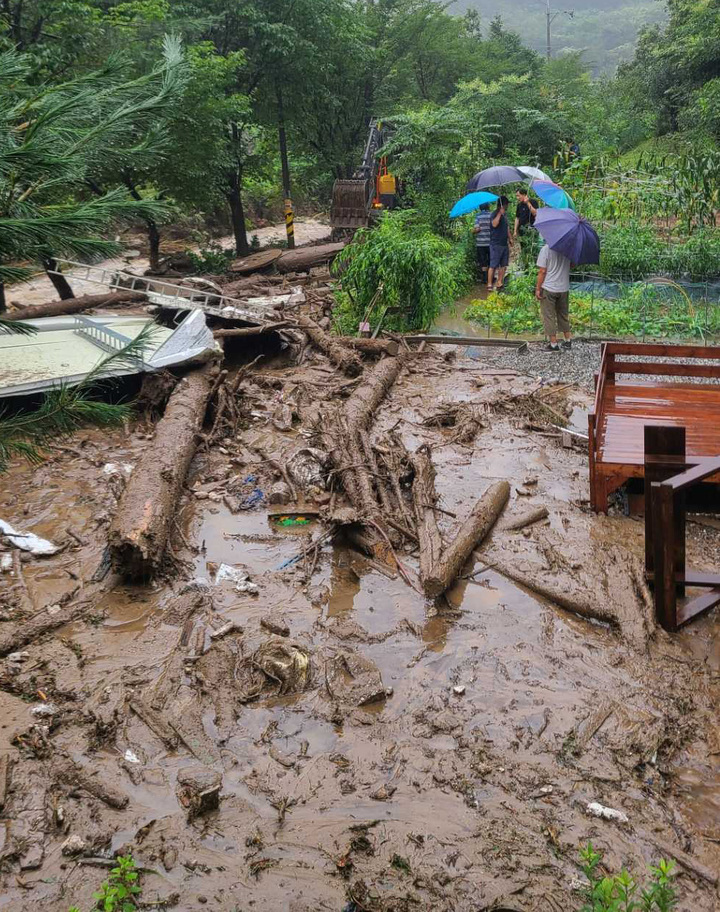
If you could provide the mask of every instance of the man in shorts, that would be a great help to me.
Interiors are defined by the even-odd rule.
[[[572,348],[569,318],[569,295],[571,262],[567,257],[551,249],[546,243],[542,248],[537,261],[538,271],[536,287],[536,297],[541,305],[541,312],[545,333],[549,340],[544,350],[551,352],[560,352],[561,348],[558,342],[558,332],[563,333],[562,349],[568,350]]]
[[[503,287],[508,264],[510,248],[514,243],[510,230],[506,214],[509,201],[506,196],[500,196],[491,222],[490,243],[490,268],[488,274],[488,292],[494,289],[499,290]],[[494,282],[496,275],[497,279],[496,285]]]

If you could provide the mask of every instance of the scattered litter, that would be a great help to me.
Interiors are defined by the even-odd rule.
[[[255,653],[253,657],[253,664],[259,668],[267,677],[280,684],[280,693],[301,692],[308,686],[310,674],[310,662],[308,652],[301,647],[291,644],[278,641],[271,641],[261,646]]]
[[[29,652],[25,651],[20,652],[13,652],[7,655],[6,659],[7,663],[12,664],[16,664],[18,665],[26,661],[29,657]]]
[[[43,718],[48,718],[57,714],[59,710],[55,704],[49,702],[45,702],[31,708],[31,713],[35,716]]]
[[[249,510],[263,501],[264,495],[261,489],[256,488],[244,499],[238,505],[240,510]]]
[[[11,571],[13,567],[13,558],[11,553],[5,551],[0,557],[0,572],[6,573]]]
[[[258,586],[249,580],[249,575],[247,571],[241,568],[222,563],[216,572],[214,583],[217,585],[224,581],[229,581],[235,583],[235,588],[238,592],[254,594],[258,594],[259,590]]]
[[[456,695],[460,696],[464,695],[466,691],[466,687],[463,685],[458,685],[453,687],[453,693]]]
[[[300,515],[287,515],[285,516],[276,517],[275,520],[280,526],[287,527],[308,525],[311,521],[307,517]]]
[[[629,823],[629,817],[623,812],[612,808],[606,807],[597,802],[591,802],[586,809],[586,813],[592,816],[621,823]]]
[[[303,447],[292,454],[287,464],[287,470],[293,480],[305,490],[312,488],[325,489],[323,470],[328,460],[328,456],[324,451],[311,447]]]
[[[124,754],[124,758],[127,762],[135,764],[139,764],[140,760],[136,754],[130,749],[127,749]]]
[[[36,555],[51,555],[57,553],[60,547],[47,540],[40,538],[32,533],[24,533],[16,531],[10,524],[0,519],[0,533],[7,537],[11,543],[22,550],[27,551]]]
[[[286,403],[282,403],[277,407],[272,416],[272,423],[277,430],[284,431],[292,430],[293,415],[292,408]]]

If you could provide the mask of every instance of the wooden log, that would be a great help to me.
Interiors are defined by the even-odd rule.
[[[213,331],[214,338],[241,338],[265,335],[287,327],[291,324],[287,321],[280,321],[275,323],[240,328],[218,329]]]
[[[435,470],[430,457],[430,452],[428,446],[421,446],[411,457],[414,473],[412,492],[420,551],[420,572],[421,580],[431,578],[434,567],[441,561],[443,545],[435,514],[434,507],[437,497],[435,489]]]
[[[463,566],[475,547],[481,543],[492,528],[508,501],[511,488],[506,480],[494,483],[477,502],[470,514],[458,531],[453,541],[443,552],[442,556],[425,576],[421,576],[424,593],[429,598],[434,598],[442,594],[457,578]]]
[[[365,371],[364,377],[362,382],[345,404],[344,413],[349,429],[352,433],[368,426],[371,417],[396,381],[405,362],[405,353],[393,358],[384,359]]]
[[[331,262],[335,257],[345,246],[344,242],[302,247],[283,252],[281,256],[275,261],[275,265],[280,273],[286,273],[298,271],[305,272],[315,267]]]
[[[390,338],[403,338],[406,342],[472,346],[497,347],[518,348],[527,347],[527,342],[523,341],[518,342],[510,340],[470,336],[455,336],[438,334],[434,335],[408,334],[401,337],[394,334],[386,333]]]
[[[4,656],[19,649],[43,635],[62,626],[74,620],[87,610],[89,603],[86,599],[82,601],[67,605],[51,612],[46,607],[21,624],[4,624],[0,639],[0,656]],[[12,629],[5,630],[6,626]]]
[[[172,393],[164,415],[156,427],[154,438],[144,451],[121,497],[109,531],[109,549],[114,568],[124,575],[135,578],[152,576],[159,568],[165,552],[171,520],[175,517],[183,483],[197,446],[197,436],[202,426],[218,368],[212,363],[186,376]]]
[[[145,300],[145,295],[137,291],[126,290],[106,294],[88,295],[31,306],[11,311],[7,316],[13,320],[26,320],[50,316],[67,315],[84,311],[98,307],[109,307],[137,302]]]
[[[297,319],[297,325],[307,336],[315,347],[328,356],[333,363],[349,376],[354,377],[361,373],[363,368],[362,362],[358,354],[349,349],[323,330],[315,321],[305,316],[299,315]]]
[[[173,749],[177,746],[178,739],[173,729],[165,721],[163,717],[149,706],[142,699],[136,698],[130,701],[130,708],[156,735],[168,748]]]
[[[518,531],[531,525],[548,517],[549,512],[546,506],[534,506],[513,517],[509,517],[500,527],[502,531]]]
[[[392,339],[375,339],[348,337],[339,337],[337,341],[352,348],[360,353],[378,357],[385,355],[394,357],[398,354],[399,348],[398,342]]]

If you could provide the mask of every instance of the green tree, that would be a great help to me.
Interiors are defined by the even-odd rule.
[[[117,185],[94,197],[87,186],[100,162],[121,162],[135,142],[152,130],[156,120],[174,94],[182,65],[182,53],[178,41],[167,39],[163,63],[148,76],[128,81],[121,80],[117,63],[111,61],[104,69],[56,86],[34,88],[26,83],[33,62],[13,50],[0,54],[0,86],[5,103],[0,110],[0,283],[26,278],[33,268],[17,265],[24,260],[49,265],[57,255],[92,260],[117,252],[119,245],[107,239],[107,231],[116,224],[138,219],[163,217],[165,207],[145,200],[133,200],[126,191]]]

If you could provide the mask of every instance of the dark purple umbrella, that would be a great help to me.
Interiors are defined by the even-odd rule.
[[[534,226],[551,249],[567,257],[575,265],[600,263],[600,240],[598,234],[586,219],[570,209],[555,209],[547,207],[538,210]]]
[[[508,183],[523,182],[527,182],[527,178],[517,167],[511,166],[494,166],[477,173],[468,183],[466,189],[468,193],[492,187],[498,187]]]

